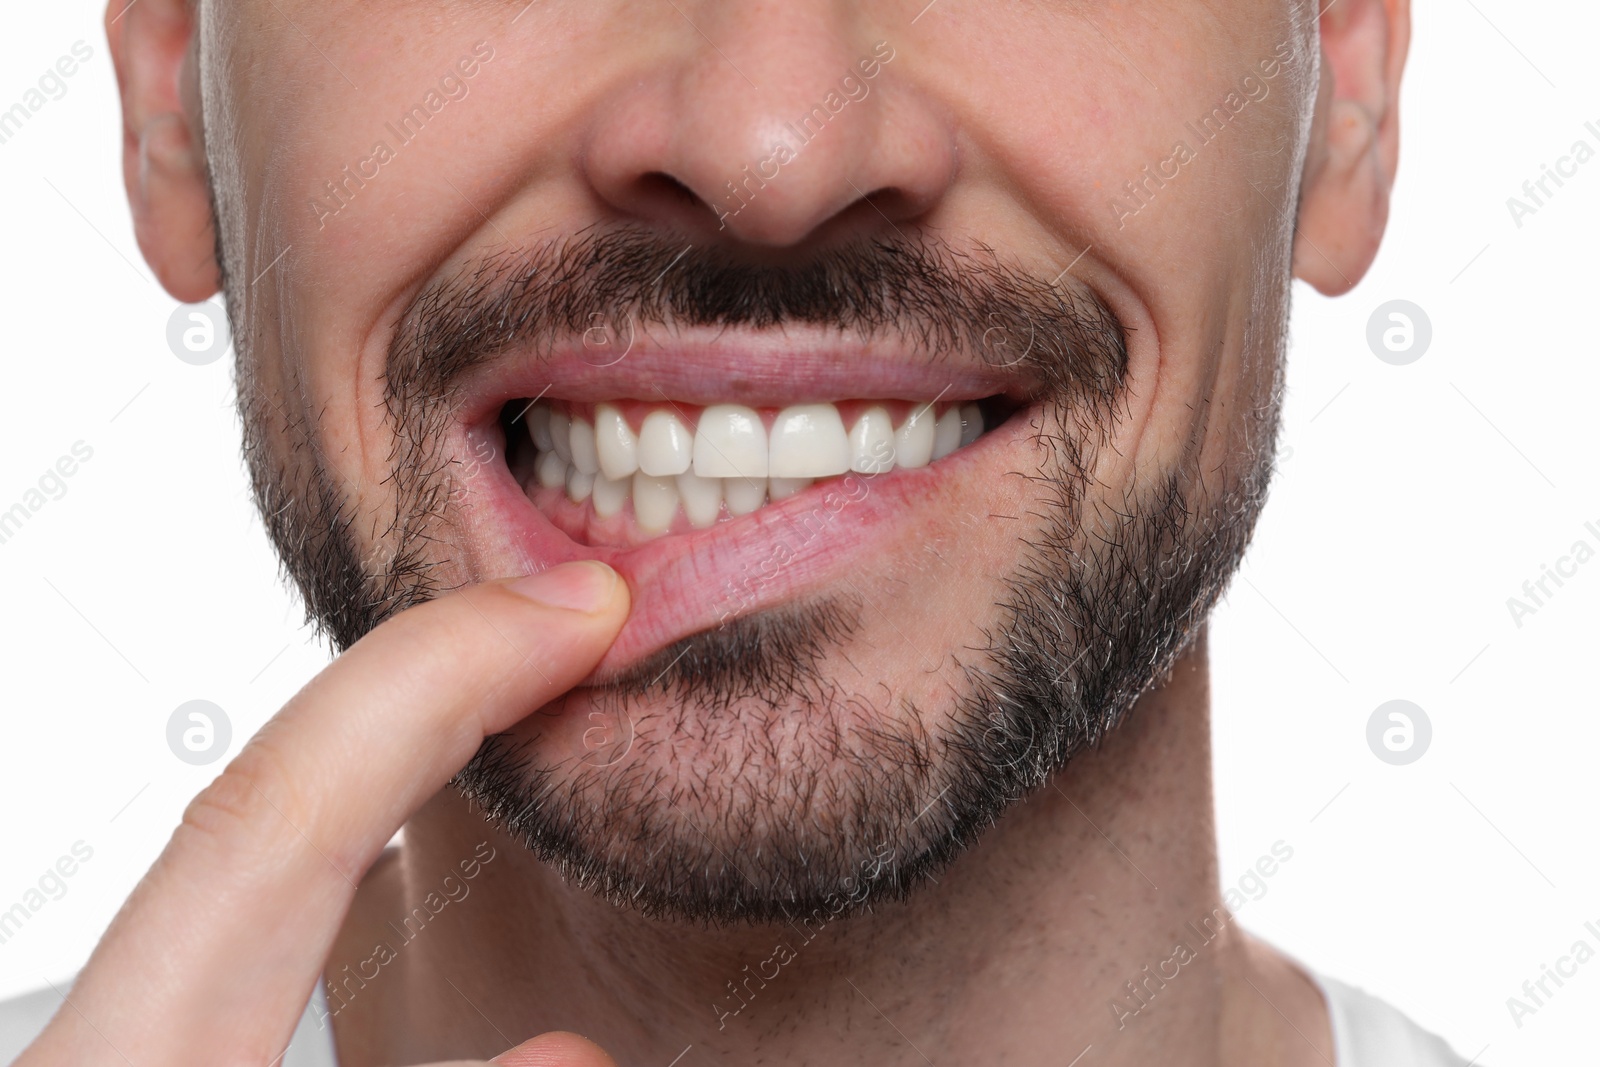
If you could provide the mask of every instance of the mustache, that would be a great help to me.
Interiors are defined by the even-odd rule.
[[[745,260],[725,245],[698,245],[656,230],[626,226],[597,229],[488,256],[424,287],[403,312],[389,347],[385,401],[402,425],[405,413],[446,401],[471,372],[511,349],[544,351],[598,326],[631,323],[634,329],[700,327],[775,329],[797,325],[827,328],[866,338],[894,337],[935,359],[967,358],[1010,371],[1038,394],[1074,400],[1108,416],[1128,370],[1125,329],[1098,294],[1074,280],[1047,281],[1006,263],[987,245],[961,250],[938,238],[897,236],[866,239],[815,253],[799,263],[776,265]]]

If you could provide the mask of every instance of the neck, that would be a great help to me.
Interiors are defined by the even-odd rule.
[[[1208,1066],[1273,1023],[1237,992],[1250,974],[1306,1026],[1304,988],[1286,988],[1232,924],[1219,897],[1212,818],[1207,674],[1203,640],[1099,747],[1082,753],[1046,787],[1008,812],[979,843],[907,901],[848,918],[817,916],[785,925],[715,929],[647,919],[572,887],[445,790],[407,824],[404,848],[369,874],[328,965],[326,980],[350,992],[331,1002],[343,1065],[493,1055],[542,1031],[571,1030],[594,1038],[621,1063],[669,1064],[692,1045],[696,1062],[924,1064],[930,1062],[1068,1063],[1092,1045],[1094,1067],[1155,1062]],[[440,881],[493,849],[493,855],[448,903]],[[387,962],[372,963],[380,941],[392,950]]]

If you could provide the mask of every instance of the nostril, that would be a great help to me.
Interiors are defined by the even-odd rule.
[[[692,189],[676,178],[664,172],[654,171],[641,176],[639,183],[643,194],[648,197],[665,199],[683,205],[693,207],[706,207],[705,203]]]
[[[711,206],[687,184],[665,171],[656,170],[637,174],[612,190],[609,197],[613,204],[639,219],[655,221],[669,221],[689,225],[702,224],[714,216]]]
[[[918,198],[914,191],[898,185],[888,185],[862,193],[854,204],[848,208],[872,222],[887,221],[893,223],[913,218],[926,209],[927,205]]]

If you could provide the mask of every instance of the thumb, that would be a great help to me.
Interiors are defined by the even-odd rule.
[[[597,1045],[583,1037],[573,1033],[556,1031],[533,1038],[494,1058],[489,1062],[506,1067],[616,1067],[615,1061]]]

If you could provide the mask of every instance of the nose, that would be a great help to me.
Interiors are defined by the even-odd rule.
[[[948,192],[956,167],[954,134],[933,103],[909,77],[911,64],[893,40],[862,25],[856,4],[825,0],[780,0],[776,3],[676,0],[665,17],[676,20],[653,48],[650,66],[625,81],[599,107],[582,152],[590,187],[615,209],[633,218],[706,228],[743,244],[780,248],[843,232],[874,233],[927,213]]]

